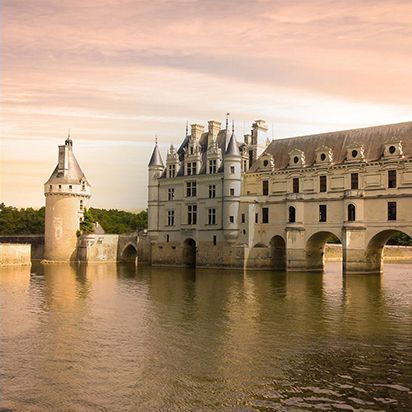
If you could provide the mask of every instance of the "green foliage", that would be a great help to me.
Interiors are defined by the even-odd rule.
[[[81,224],[81,231],[84,233],[90,233],[92,227],[94,222],[98,221],[106,233],[113,234],[118,234],[129,233],[147,228],[147,211],[143,211],[139,213],[134,213],[113,209],[108,210],[104,209],[91,208],[84,211],[84,220]],[[44,234],[44,226],[45,208],[43,207],[37,210],[32,208],[23,208],[19,209],[0,203],[0,235],[19,235],[40,234]]]
[[[80,224],[80,229],[81,233],[85,234],[92,233],[94,229],[94,227],[95,219],[93,215],[88,209],[84,209],[83,218],[83,219]]]
[[[44,226],[45,208],[43,207],[37,210],[32,208],[26,208],[18,209],[14,207],[8,206],[1,202],[0,207],[0,234],[3,235],[37,234],[44,234]]]
[[[99,222],[105,232],[111,234],[118,234],[129,233],[147,228],[147,211],[142,211],[138,214],[114,209],[107,210],[103,209],[90,208],[89,210],[93,216],[95,220]]]

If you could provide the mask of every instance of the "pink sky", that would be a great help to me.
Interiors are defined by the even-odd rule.
[[[205,123],[211,119],[223,121],[226,111],[235,119],[238,139],[254,119],[263,118],[268,122],[275,138],[326,131],[412,120],[412,1],[246,1],[184,0],[180,1],[74,0],[4,0],[2,4],[1,87],[1,201],[18,206],[41,206],[44,202],[42,186],[57,162],[57,145],[64,141],[69,127],[72,132],[76,155],[93,188],[92,204],[99,207],[144,208],[146,204],[146,165],[157,133],[163,154],[170,143],[178,144],[182,140],[186,121]]]

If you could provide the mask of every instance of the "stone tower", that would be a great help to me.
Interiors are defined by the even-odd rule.
[[[234,243],[238,239],[239,229],[238,219],[241,190],[241,156],[234,132],[232,134],[224,156],[224,169],[223,192],[223,227],[225,239],[230,243]]]
[[[151,158],[148,165],[148,233],[152,241],[156,240],[158,235],[159,209],[159,196],[158,179],[162,174],[164,170],[164,164],[156,141],[156,143]]]
[[[73,143],[69,136],[66,140],[64,145],[59,146],[58,157],[58,163],[51,176],[45,184],[44,189],[46,200],[45,223],[45,244],[44,259],[50,261],[64,261],[77,260],[77,232],[79,228],[87,202],[91,195],[90,186],[75,157],[73,151]]]

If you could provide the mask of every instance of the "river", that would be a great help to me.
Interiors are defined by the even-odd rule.
[[[251,271],[156,268],[109,264],[73,266],[69,265],[35,265],[30,268],[0,268],[0,384],[1,388],[0,411],[142,411],[219,410],[230,411],[277,410],[412,410],[412,265],[385,265],[384,275],[355,275],[342,277],[339,263],[329,263],[324,273],[277,273]]]

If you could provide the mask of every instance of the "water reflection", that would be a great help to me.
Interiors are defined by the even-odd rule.
[[[1,349],[0,377],[2,384],[2,399],[0,406],[22,410],[188,410],[208,408],[215,409],[343,409],[356,408],[409,410],[411,396],[412,372],[412,266],[387,264],[385,276],[340,276],[338,264],[328,266],[325,273],[278,273],[136,267],[132,265],[35,265],[30,268],[0,269]]]

